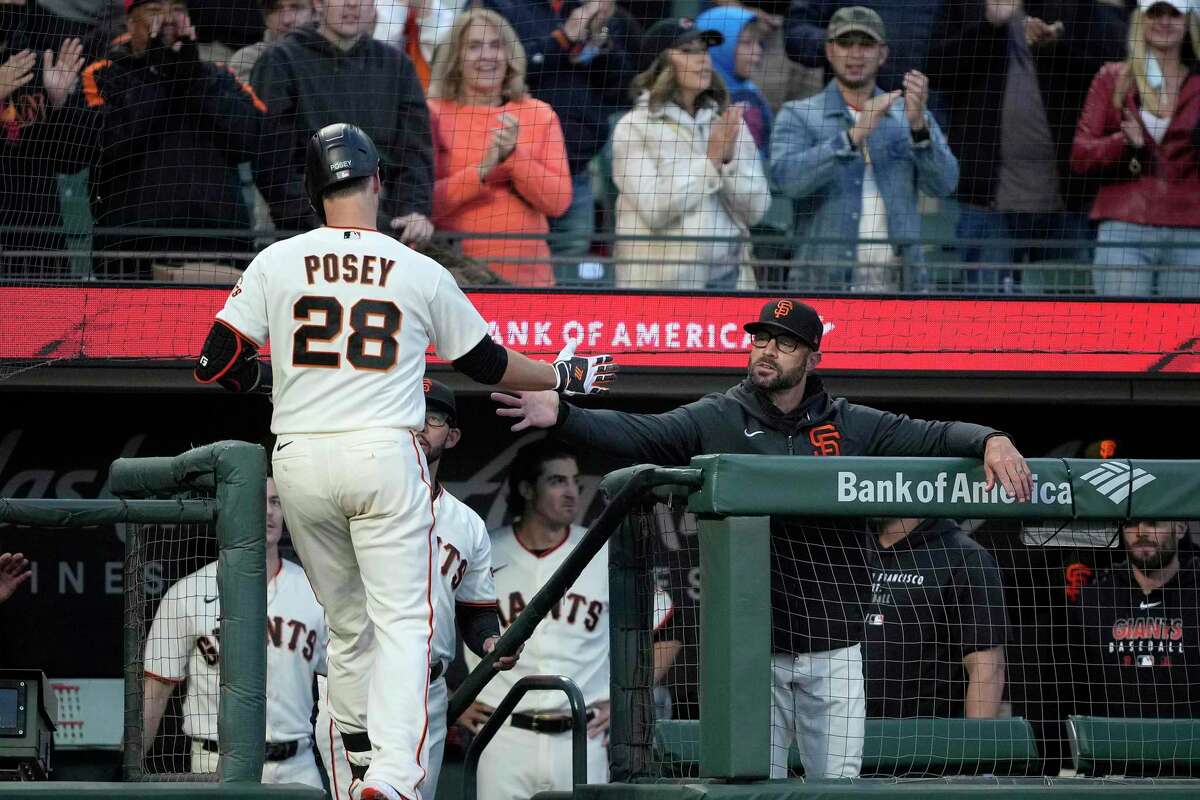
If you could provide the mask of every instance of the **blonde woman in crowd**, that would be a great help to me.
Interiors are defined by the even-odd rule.
[[[1076,172],[1096,175],[1106,182],[1098,192],[1090,217],[1099,224],[1093,283],[1096,294],[1131,296],[1200,296],[1200,165],[1194,140],[1200,117],[1200,77],[1196,55],[1200,50],[1200,22],[1189,0],[1140,0],[1130,23],[1128,60],[1105,65],[1094,78],[1074,139],[1071,163]]]
[[[438,230],[496,234],[511,233],[548,234],[548,218],[565,212],[572,199],[571,180],[559,119],[550,106],[529,96],[525,82],[526,56],[511,25],[494,11],[478,8],[459,14],[447,43],[435,57],[428,101],[435,152],[434,220]],[[555,284],[546,239],[464,239],[464,254],[487,261],[493,272],[512,284],[543,287]]]

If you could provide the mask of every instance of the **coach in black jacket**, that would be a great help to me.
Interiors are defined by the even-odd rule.
[[[286,193],[292,197],[303,197],[304,151],[311,134],[327,125],[340,122],[358,125],[372,138],[380,152],[383,198],[380,208],[379,230],[396,234],[406,245],[426,242],[434,231],[431,223],[434,171],[430,121],[423,91],[415,69],[408,57],[393,45],[373,39],[364,29],[370,4],[332,3],[320,4],[318,25],[295,30],[265,50],[251,74],[251,83],[266,104],[281,133],[276,145],[292,173]],[[316,223],[315,217],[282,221],[283,228],[306,228]]]
[[[713,394],[669,412],[652,416],[561,405],[555,393],[492,394],[503,407],[496,413],[519,419],[512,429],[547,428],[575,444],[639,462],[680,466],[696,455],[722,453],[813,456],[951,456],[983,458],[990,487],[997,479],[1010,494],[1025,502],[1030,494],[1030,470],[1006,434],[970,423],[921,421],[829,397],[813,370],[819,364],[823,326],[815,310],[797,300],[776,300],[765,304],[759,319],[744,325],[753,338],[746,380],[722,394]],[[772,583],[774,674],[773,746],[784,749],[772,756],[772,777],[785,777],[787,740],[780,735],[793,731],[809,777],[854,777],[860,769],[865,715],[861,655],[864,594],[869,590],[864,532],[846,530],[841,537],[829,535],[836,523],[817,525],[774,519],[772,526]],[[801,701],[816,697],[818,706]]]

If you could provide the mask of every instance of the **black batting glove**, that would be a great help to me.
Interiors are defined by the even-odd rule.
[[[564,395],[576,395],[597,394],[608,391],[607,384],[615,380],[618,369],[611,356],[605,355],[588,357],[575,355],[576,342],[570,340],[558,355],[553,365],[557,375],[556,391]]]

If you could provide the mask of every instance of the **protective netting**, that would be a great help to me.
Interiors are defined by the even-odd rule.
[[[770,624],[772,651],[769,675],[737,675],[737,682],[771,681],[771,777],[886,777],[1074,774],[1078,762],[1084,774],[1164,776],[1188,774],[1194,769],[1190,741],[1200,709],[1200,560],[1187,522],[1023,523],[1009,520],[821,519],[774,519],[771,529],[771,608],[734,623],[739,632]],[[638,553],[650,578],[637,585],[651,606],[671,605],[669,619],[655,613],[653,684],[614,687],[614,702],[632,706],[632,741],[645,744],[644,760],[617,758],[641,779],[667,779],[698,776],[700,707],[699,526],[681,497],[648,503],[630,516]],[[614,680],[652,673],[613,667]],[[676,656],[666,667],[664,642]],[[653,697],[653,713],[638,698]]]
[[[266,0],[0,3],[0,160],[0,276],[7,280],[147,280],[231,284],[261,246],[316,224],[302,184],[304,143],[316,128],[337,120],[358,123],[373,136],[383,157],[380,228],[412,243],[434,238],[467,284],[643,289],[994,293],[1191,297],[1200,296],[1200,222],[1194,202],[1200,179],[1193,138],[1200,25],[1186,2],[962,0],[863,0],[871,10],[848,11],[836,2],[765,0],[745,6],[699,0],[482,0]]]
[[[185,776],[207,775],[215,780],[219,688],[221,611],[216,576],[217,540],[210,525],[190,524],[127,525],[126,586],[126,625],[137,637],[137,662],[125,665],[128,676],[137,678],[126,682],[126,691],[138,693],[142,710],[141,720],[126,725],[126,747],[140,740],[143,751],[143,770],[152,779],[180,779]]]

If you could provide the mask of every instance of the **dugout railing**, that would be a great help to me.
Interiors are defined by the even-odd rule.
[[[266,454],[261,446],[225,440],[170,457],[122,458],[112,464],[107,488],[114,497],[84,500],[0,499],[0,522],[44,529],[71,528],[123,525],[126,546],[124,640],[124,735],[121,784],[88,783],[0,784],[0,796],[12,792],[26,796],[33,792],[43,797],[162,796],[187,797],[212,795],[311,798],[321,795],[308,787],[259,785],[264,764],[266,664],[264,628],[266,616],[265,529]],[[206,778],[210,783],[165,784],[145,769],[142,741],[142,687],[146,629],[141,532],[151,526],[194,526],[211,528],[217,544],[217,591],[221,600],[220,635],[220,693],[217,726],[220,755],[217,773]]]
[[[1138,759],[1182,768],[1166,774],[1195,774],[1195,744],[1187,734],[1192,725],[1139,724],[1132,720],[1085,721],[1086,742],[1075,753],[1079,777],[1039,776],[1037,748],[1028,721],[1013,716],[990,719],[876,719],[868,722],[864,754],[864,771],[893,777],[837,782],[770,781],[771,517],[923,517],[1025,521],[1069,537],[1079,535],[1079,526],[1097,522],[1113,544],[1122,519],[1200,519],[1200,463],[1192,461],[1033,459],[1034,499],[1019,504],[998,488],[987,490],[981,462],[963,459],[794,458],[755,456],[704,456],[685,468],[633,467],[610,474],[602,485],[609,501],[581,543],[508,628],[495,649],[468,677],[450,700],[449,717],[455,719],[493,675],[492,660],[516,651],[589,562],[607,544],[610,570],[612,723],[609,738],[610,785],[576,786],[575,798],[792,797],[856,796],[861,792],[900,797],[917,790],[946,797],[973,797],[994,792],[1011,796],[1039,793],[1124,796],[1135,787],[1162,797],[1193,797],[1200,781],[1183,778],[1128,778],[1102,766],[1127,767]],[[677,503],[698,520],[699,658],[699,720],[657,721],[653,674],[657,559],[646,517]],[[1160,736],[1171,729],[1180,735],[1173,742]],[[794,748],[788,760],[797,767]]]

